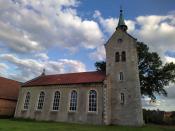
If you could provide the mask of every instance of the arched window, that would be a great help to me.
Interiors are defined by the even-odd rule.
[[[30,96],[30,92],[27,92],[24,103],[24,110],[27,110],[29,108]]]
[[[59,110],[60,96],[60,92],[58,91],[56,91],[54,95],[54,98],[52,110]]]
[[[89,93],[89,111],[93,112],[97,111],[97,92],[94,90],[90,90]]]
[[[77,93],[74,89],[71,93],[70,106],[69,110],[70,108],[70,111],[76,111],[77,107]]]
[[[126,62],[126,52],[124,51],[122,51],[122,55],[121,55],[123,63],[125,60]]]
[[[40,110],[42,110],[44,103],[45,92],[44,94],[43,90],[40,94],[39,98],[38,103],[37,109]]]
[[[119,62],[120,60],[120,56],[119,52],[116,52],[115,57],[115,62]]]
[[[121,104],[124,104],[125,100],[124,93],[121,93]]]

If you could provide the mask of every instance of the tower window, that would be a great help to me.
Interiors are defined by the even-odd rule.
[[[43,90],[40,94],[39,98],[38,103],[37,109],[40,110],[42,110],[44,103],[45,92],[44,94]]]
[[[30,92],[27,92],[24,104],[24,110],[27,110],[29,107],[30,96]]]
[[[120,56],[119,52],[116,52],[115,57],[115,62],[119,62],[120,60]]]
[[[121,98],[121,104],[124,104],[125,100],[124,92],[123,94],[122,92],[120,98],[121,96],[120,100]]]
[[[124,80],[124,76],[123,72],[120,72],[119,75],[119,80],[122,81]]]
[[[74,89],[71,93],[70,105],[69,110],[72,111],[76,111],[77,109],[77,93]]]
[[[120,38],[116,41],[118,41],[118,43],[122,43],[124,41]]]
[[[124,51],[122,51],[122,55],[120,56],[123,58],[121,58],[123,62],[126,61],[126,52]]]

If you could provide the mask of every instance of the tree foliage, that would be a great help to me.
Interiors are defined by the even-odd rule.
[[[156,94],[167,96],[167,93],[165,89],[165,86],[168,86],[171,82],[175,82],[175,64],[171,62],[172,63],[165,63],[164,65],[159,55],[155,52],[151,52],[149,51],[149,47],[145,44],[141,42],[139,42],[137,43],[138,61],[139,73],[141,90],[141,94],[144,95],[148,96],[153,99],[156,99],[155,93]],[[105,71],[106,69],[106,62],[104,61],[100,62],[96,62],[95,65],[97,70],[100,71]]]

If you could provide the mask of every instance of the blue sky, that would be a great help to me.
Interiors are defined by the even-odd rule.
[[[169,1],[161,0],[141,0],[143,1],[137,0],[132,0],[132,4],[130,1],[124,0],[119,0],[101,1],[100,4],[98,0],[83,0],[79,7],[78,6],[78,10],[80,10],[83,15],[92,14],[93,14],[94,10],[98,10],[102,13],[104,17],[117,17],[119,12],[118,11],[121,5],[125,11],[125,17],[128,19],[136,19],[134,18],[140,15],[163,15],[167,14],[167,12],[174,10],[174,0],[167,0]]]
[[[130,1],[122,0],[106,0],[102,1],[98,0],[84,0],[80,1],[76,0],[46,0],[42,1],[38,0],[0,0],[0,12],[1,10],[0,19],[0,75],[6,77],[24,82],[33,78],[41,74],[44,67],[46,70],[46,74],[50,74],[74,72],[88,71],[95,70],[94,63],[97,61],[105,60],[105,51],[103,46],[115,30],[118,20],[120,5],[122,5],[127,26],[128,26],[128,33],[132,35],[140,41],[146,42],[150,48],[150,50],[158,52],[164,62],[175,62],[175,6],[175,0],[134,0]],[[149,105],[149,99],[145,99],[145,106],[152,108],[159,108],[165,110],[171,110],[175,108],[175,105],[173,104],[167,108],[166,103],[175,103],[175,87],[173,84],[167,88],[170,97],[165,98],[160,96],[157,105]]]

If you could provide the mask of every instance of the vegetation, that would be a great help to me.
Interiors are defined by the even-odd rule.
[[[175,125],[175,114],[174,110],[173,112],[168,112],[157,110],[147,110],[143,109],[143,115],[145,123],[149,123],[163,125]]]
[[[37,131],[149,131],[171,131],[175,130],[175,127],[160,126],[150,125],[145,126],[141,127],[136,127],[118,126],[101,126],[93,125],[75,124],[62,123],[50,122],[40,122],[29,120],[31,121],[27,120],[28,121],[22,120],[23,121],[18,120],[4,119],[0,119],[0,131]]]
[[[156,99],[155,93],[158,93],[156,94],[167,96],[167,93],[164,87],[169,85],[171,82],[175,82],[175,64],[173,63],[167,63],[163,64],[163,63],[161,60],[159,55],[155,52],[151,52],[150,53],[149,48],[146,44],[139,42],[137,44],[138,58],[139,74],[140,78],[141,90],[142,95],[148,96],[154,100]],[[100,62],[96,62],[95,65],[97,70],[100,71],[105,71],[106,67],[106,62],[104,61]]]

